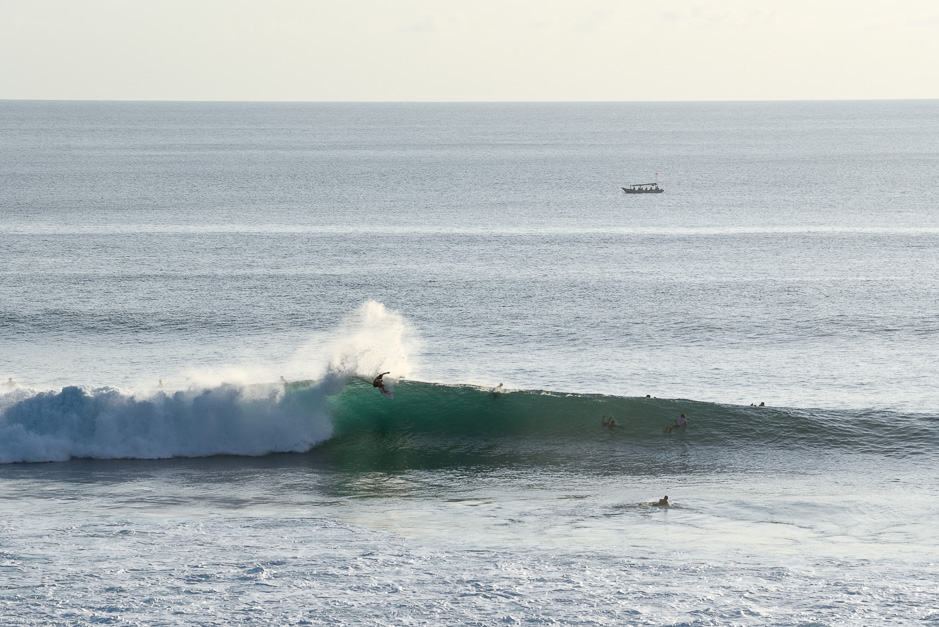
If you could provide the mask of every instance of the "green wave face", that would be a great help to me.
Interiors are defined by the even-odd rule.
[[[383,433],[434,434],[454,436],[493,437],[523,436],[536,437],[581,437],[598,432],[608,433],[601,423],[601,416],[613,416],[618,424],[614,430],[627,434],[646,436],[659,433],[688,405],[703,405],[653,399],[634,399],[610,396],[569,394],[535,391],[519,391],[496,393],[470,386],[455,386],[408,381],[398,384],[394,389],[395,399],[386,399],[370,386],[359,381],[352,381],[330,402],[338,437],[366,431],[378,431]]]
[[[375,469],[534,465],[583,470],[590,468],[661,472],[660,464],[674,464],[677,456],[693,454],[699,463],[724,463],[765,450],[850,447],[855,450],[892,455],[914,455],[926,445],[938,442],[935,417],[750,407],[671,399],[638,398],[531,391],[513,391],[494,394],[478,387],[403,381],[394,387],[394,399],[385,398],[367,382],[352,380],[328,400],[335,434],[318,452],[341,466]],[[682,412],[688,416],[688,426],[665,432]],[[601,424],[604,415],[617,421],[612,429]]]

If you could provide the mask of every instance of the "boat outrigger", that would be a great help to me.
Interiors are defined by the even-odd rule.
[[[657,182],[653,183],[635,184],[626,187],[622,187],[623,192],[628,194],[651,193],[660,193],[664,192],[664,189],[660,188]]]

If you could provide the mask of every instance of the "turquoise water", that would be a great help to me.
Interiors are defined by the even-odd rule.
[[[934,212],[939,160],[939,105],[923,102],[484,105],[232,104],[0,102],[0,384],[0,554],[0,614],[6,622],[375,622],[756,623],[935,621],[936,532],[939,348],[939,218]],[[619,187],[657,177],[665,194],[626,196]],[[386,369],[394,400],[380,396],[369,380]],[[648,507],[667,492],[674,508]],[[688,428],[664,432],[684,412]]]

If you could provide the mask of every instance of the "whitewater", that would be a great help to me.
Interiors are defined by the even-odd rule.
[[[431,105],[0,102],[0,622],[7,624],[397,624],[802,624],[935,623],[939,593],[939,459],[939,219],[934,210],[939,168],[939,108],[935,102]],[[624,196],[619,186],[652,179],[667,191],[649,198]],[[393,400],[379,394],[371,379],[384,371]],[[673,507],[652,505],[667,493]]]

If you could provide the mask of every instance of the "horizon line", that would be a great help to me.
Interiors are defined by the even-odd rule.
[[[301,100],[261,100],[199,99],[145,98],[0,98],[0,102],[22,102],[65,103],[69,102],[128,103],[201,104],[692,104],[777,103],[894,102],[922,102],[939,101],[939,97],[911,98],[797,98],[755,99],[700,99],[678,100]]]

